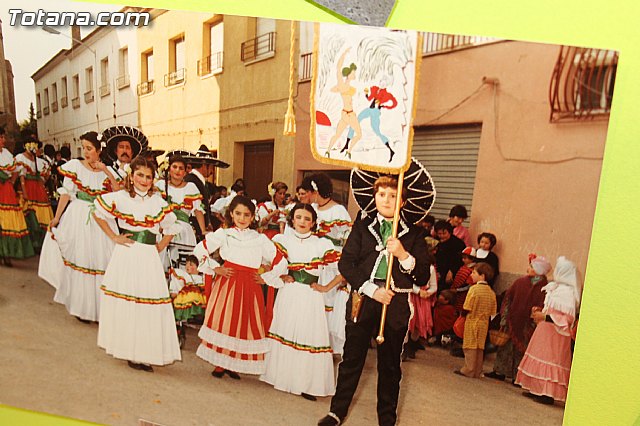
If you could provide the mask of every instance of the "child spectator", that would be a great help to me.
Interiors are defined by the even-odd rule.
[[[435,219],[433,215],[428,214],[419,222],[416,225],[425,229],[425,235],[429,236],[430,237],[435,237],[433,227],[435,223]]]
[[[467,228],[461,224],[468,218],[468,214],[466,208],[462,205],[456,205],[451,208],[448,221],[454,228],[453,233],[458,238],[463,241],[466,247],[471,246],[471,241],[469,232]]]
[[[177,268],[171,269],[170,278],[169,289],[174,309],[174,314],[178,328],[180,342],[182,347],[185,336],[184,322],[203,315],[206,305],[206,301],[204,297],[204,286],[203,279],[197,269],[199,263],[197,257],[193,255],[186,256],[185,270]]]
[[[438,287],[440,290],[449,289],[458,270],[462,266],[462,262],[460,253],[466,248],[465,244],[453,234],[453,226],[448,222],[444,220],[439,220],[434,226],[435,231],[439,241],[438,248],[436,254],[436,268],[439,276],[438,281]]]
[[[456,294],[454,290],[442,290],[438,296],[433,312],[434,320],[433,334],[435,339],[433,343],[438,344],[442,341],[442,337],[453,334],[453,326],[458,316],[454,304],[455,304]]]
[[[465,300],[470,287],[474,283],[471,277],[476,261],[476,250],[472,247],[466,247],[462,252],[461,256],[463,265],[458,271],[455,276],[451,289],[452,290],[456,291],[456,301],[455,305],[458,312],[462,312]]]
[[[474,284],[470,289],[464,305],[464,309],[462,315],[466,317],[464,330],[463,347],[465,358],[465,363],[464,367],[458,370],[454,370],[455,374],[462,375],[471,378],[480,378],[482,373],[485,341],[488,331],[490,317],[496,314],[497,306],[495,293],[488,284],[488,280],[492,279],[493,273],[491,266],[485,263],[478,263],[471,274]]]
[[[487,263],[493,268],[494,274],[494,278],[488,282],[492,287],[496,281],[499,274],[499,260],[497,255],[491,250],[495,247],[497,240],[495,235],[487,232],[483,232],[477,236],[478,247],[476,255],[477,260]]]

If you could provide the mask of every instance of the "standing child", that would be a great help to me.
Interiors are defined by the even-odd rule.
[[[499,257],[492,251],[497,242],[496,236],[492,233],[484,232],[477,236],[478,248],[476,254],[477,260],[487,263],[493,268],[494,273],[494,277],[489,283],[492,287],[496,281],[499,274]]]
[[[179,344],[176,332],[171,301],[159,253],[166,248],[172,237],[180,231],[180,226],[176,224],[176,217],[167,203],[154,188],[155,161],[144,156],[138,156],[130,164],[131,170],[124,180],[125,190],[99,195],[94,202],[95,208],[94,217],[103,231],[116,243],[102,281],[99,320],[98,345],[116,358],[128,360],[129,368],[152,372],[151,364],[166,365],[181,359]],[[116,222],[122,233],[118,234],[113,231]],[[156,244],[157,233],[165,236]]]
[[[465,364],[463,368],[453,371],[457,374],[472,378],[480,378],[482,373],[483,360],[484,356],[483,352],[488,331],[490,317],[496,314],[497,306],[496,297],[488,282],[493,276],[493,272],[490,265],[483,263],[478,263],[471,274],[474,284],[469,291],[463,308],[464,308],[462,315],[466,317],[464,329],[464,334],[463,347],[465,359]]]
[[[185,336],[184,322],[204,314],[204,310],[206,306],[206,302],[203,294],[204,288],[203,278],[198,272],[198,261],[197,257],[193,255],[189,255],[186,259],[185,270],[177,268],[171,268],[170,275],[169,291],[173,302],[175,320],[177,324],[180,337],[181,348],[184,342]]]
[[[462,312],[463,308],[469,289],[474,283],[471,276],[476,263],[476,250],[472,247],[466,247],[461,254],[463,265],[458,271],[455,276],[451,289],[456,292],[456,301],[455,305],[458,312]]]
[[[264,356],[268,349],[265,326],[265,301],[260,284],[266,284],[278,288],[285,285],[280,276],[286,273],[286,262],[276,250],[275,245],[263,234],[258,233],[255,229],[255,206],[249,198],[236,194],[225,213],[226,228],[221,228],[212,233],[208,233],[203,241],[197,244],[193,254],[198,258],[200,271],[216,275],[211,294],[208,299],[204,323],[198,334],[202,341],[197,351],[198,356],[216,367],[211,375],[220,379],[225,373],[235,379],[241,379],[237,373],[252,374],[262,374],[265,370]],[[270,263],[273,269],[260,275],[256,272],[263,263]],[[222,267],[209,256],[219,250],[219,255],[224,261]]]
[[[302,396],[309,400],[316,400],[316,396],[333,395],[335,388],[334,369],[327,322],[325,318],[323,293],[342,281],[342,276],[338,274],[328,283],[323,283],[320,278],[325,267],[337,269],[338,254],[330,240],[312,235],[316,224],[317,214],[311,204],[295,204],[288,218],[289,224],[293,229],[292,233],[276,235],[273,240],[279,250],[288,261],[288,275],[282,276],[286,284],[279,290],[275,305],[273,321],[268,334],[270,349],[266,357],[266,372],[259,379],[273,385],[276,389]]]
[[[471,246],[471,241],[470,234],[468,230],[462,223],[468,218],[468,213],[466,208],[462,205],[456,205],[451,208],[449,215],[448,222],[452,225],[453,229],[453,235],[457,237],[464,242],[465,246]]]

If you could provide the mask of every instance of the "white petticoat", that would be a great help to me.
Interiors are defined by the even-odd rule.
[[[98,346],[105,349],[107,353],[117,358],[129,360],[134,362],[158,365],[165,365],[181,359],[181,355],[178,340],[171,301],[161,262],[155,246],[135,242],[132,246],[116,245],[104,276],[98,337]]]
[[[276,389],[295,394],[304,393],[319,396],[333,395],[335,391],[335,377],[328,330],[325,315],[323,294],[312,290],[308,285],[297,283],[289,283],[279,290],[274,307],[274,316],[268,336],[270,350],[266,355],[266,371],[259,379],[273,385]]]
[[[52,238],[52,234],[49,230],[45,236],[39,259],[38,276],[49,283],[53,288],[58,289],[59,288],[64,265],[58,244]]]

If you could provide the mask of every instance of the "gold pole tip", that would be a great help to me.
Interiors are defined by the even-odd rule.
[[[377,336],[376,339],[377,344],[381,344],[384,343],[384,339],[385,340],[383,336]]]

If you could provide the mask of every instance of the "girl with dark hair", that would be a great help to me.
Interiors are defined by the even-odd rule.
[[[14,157],[9,150],[5,148],[5,131],[3,127],[0,127],[0,207],[0,252],[0,257],[4,262],[6,266],[12,266],[11,258],[23,259],[34,255],[34,251],[32,243],[29,237],[29,233],[23,212],[13,186],[19,173],[19,170],[15,163]]]
[[[339,254],[328,239],[313,235],[317,218],[316,210],[309,204],[298,203],[294,206],[288,217],[293,233],[276,235],[273,240],[278,250],[288,262],[288,275],[281,277],[286,284],[280,290],[275,304],[273,321],[268,334],[270,348],[266,358],[266,372],[259,379],[273,385],[276,389],[302,396],[310,400],[316,400],[316,396],[324,396],[333,395],[335,388],[334,369],[328,327],[325,318],[323,293],[324,287],[333,287],[343,280],[337,269]],[[322,282],[321,278],[325,269],[333,269],[334,278],[329,282]]]
[[[64,178],[62,187],[58,189],[60,197],[56,213],[50,224],[50,231],[45,239],[39,265],[39,276],[49,282],[57,290],[53,300],[65,305],[70,314],[85,322],[98,321],[99,315],[100,285],[113,249],[113,243],[99,228],[96,222],[90,219],[94,200],[99,195],[109,193],[118,182],[100,160],[100,154],[104,146],[96,132],[88,132],[79,137],[83,147],[84,160],[73,159],[61,166],[58,171]]]
[[[306,177],[301,184],[302,188],[309,192],[311,201],[318,214],[317,225],[318,229],[315,234],[320,237],[325,237],[332,241],[336,251],[341,252],[351,229],[351,218],[346,208],[332,199],[333,189],[331,178],[326,173],[318,173]],[[334,353],[341,354],[345,338],[346,304],[349,294],[348,287],[338,286],[325,293],[325,305],[331,338],[331,342]],[[325,282],[331,281],[337,272],[328,269],[322,272],[328,276],[322,276]]]
[[[260,227],[268,238],[272,239],[275,235],[283,233],[286,219],[286,194],[288,187],[284,182],[274,182],[269,184],[268,189],[271,200],[257,205],[257,216]]]
[[[280,276],[286,273],[286,263],[273,244],[266,236],[255,231],[255,206],[249,198],[239,195],[234,198],[225,214],[227,226],[206,235],[205,239],[196,246],[193,253],[199,259],[199,271],[209,275],[215,274],[215,281],[208,301],[204,323],[198,335],[202,340],[196,355],[215,366],[212,376],[219,378],[226,374],[235,379],[241,378],[237,373],[252,374],[263,374],[265,366],[264,358],[268,348],[265,325],[265,303],[260,284],[266,284],[278,288],[284,285]],[[209,256],[217,250],[224,261],[222,267]],[[262,274],[257,273],[259,266],[269,262],[273,269]]]
[[[25,151],[15,156],[15,161],[19,175],[21,188],[23,197],[25,201],[24,212],[27,225],[34,249],[39,253],[42,247],[43,241],[48,227],[53,217],[53,214],[48,194],[45,188],[45,182],[49,176],[49,172],[46,161],[36,155],[42,146],[41,142],[33,138],[24,144]]]
[[[97,196],[93,216],[102,230],[116,244],[104,275],[100,305],[98,345],[115,358],[128,360],[129,368],[152,372],[151,364],[166,365],[181,359],[181,355],[175,325],[171,299],[159,253],[165,249],[171,240],[181,229],[171,208],[158,192],[154,191],[155,161],[138,155],[130,164],[131,169],[125,178],[125,189]],[[157,244],[157,235],[162,233],[163,237]]]
[[[190,217],[194,215],[200,228],[205,230],[204,208],[202,202],[202,196],[195,184],[184,180],[186,173],[186,162],[181,155],[173,155],[168,160],[169,166],[164,178],[156,182],[156,187],[171,207],[178,220],[181,230],[174,238],[169,248],[169,257],[164,251],[162,257],[165,270],[169,269],[172,262],[177,262],[180,252],[191,252],[197,243],[195,233],[190,223]]]

